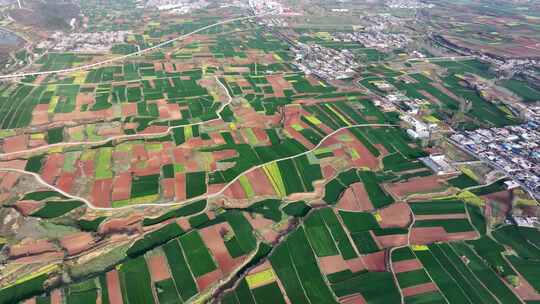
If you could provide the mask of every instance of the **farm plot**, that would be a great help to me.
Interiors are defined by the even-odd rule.
[[[130,303],[150,304],[155,303],[154,297],[152,293],[152,288],[150,276],[144,257],[139,257],[128,261],[120,266],[119,272],[122,285],[122,297]]]
[[[337,297],[342,298],[358,293],[361,294],[367,303],[400,303],[400,295],[391,273],[387,272],[360,272],[344,279],[332,283],[331,287]],[[381,286],[385,286],[384,290]]]
[[[287,295],[293,303],[306,303],[310,302],[325,303],[336,303],[333,295],[329,288],[325,283],[316,262],[315,257],[304,232],[303,228],[299,228],[288,236],[287,240],[276,248],[270,258],[271,264],[279,279],[283,284]]]
[[[85,204],[81,201],[73,200],[69,200],[67,201],[47,201],[44,206],[39,209],[31,214],[31,216],[36,217],[43,218],[47,219],[54,218],[61,216]]]
[[[423,301],[438,303],[446,303],[436,284],[431,279],[422,265],[419,260],[416,259],[414,254],[410,247],[401,247],[401,248],[394,250],[391,257],[394,271],[400,288],[401,289],[406,303],[423,303]]]

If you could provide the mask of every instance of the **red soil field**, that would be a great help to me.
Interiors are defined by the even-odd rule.
[[[176,223],[183,229],[181,230],[187,231],[191,229],[191,226],[188,220],[189,219],[185,217],[181,217],[177,219],[176,218]]]
[[[275,193],[274,189],[271,183],[262,169],[256,169],[246,174],[247,179],[249,180],[256,195],[274,195]]]
[[[400,227],[407,227],[411,220],[411,211],[407,203],[395,203],[385,208],[378,210],[382,220],[379,224],[381,228]]]
[[[224,194],[225,195],[231,198],[236,199],[243,199],[247,198],[246,194],[244,190],[239,181],[235,181],[235,182],[225,189]]]
[[[132,180],[131,175],[129,172],[125,172],[119,174],[114,177],[113,187],[112,188],[112,200],[115,201],[129,199],[131,194],[131,182]]]
[[[529,282],[527,282],[523,276],[519,274],[520,284],[519,286],[514,288],[510,287],[520,298],[526,301],[536,301],[540,300],[540,294],[537,293],[535,288],[531,286]]]
[[[322,273],[327,275],[333,273],[338,272],[349,269],[349,267],[341,255],[336,255],[334,256],[318,257],[319,265],[322,272]]]
[[[229,272],[233,270],[235,266],[241,262],[242,257],[237,258],[233,259],[230,255],[220,234],[232,230],[228,223],[220,223],[220,224],[205,228],[199,231],[202,238],[205,244],[209,249],[212,255],[215,259],[217,261],[218,267],[224,275],[228,274]]]
[[[121,232],[141,231],[142,233],[141,223],[145,215],[138,213],[140,214],[135,214],[127,218],[112,219],[102,223],[99,227],[98,232],[101,235],[116,233]]]
[[[337,205],[339,209],[354,211],[369,211],[374,209],[374,208],[362,183],[355,183],[345,190]]]
[[[2,190],[11,191],[12,189],[15,185],[20,175],[20,173],[14,172],[0,172],[0,189]]]
[[[120,106],[122,107],[122,116],[127,117],[132,116],[136,116],[137,114],[137,104],[135,103],[124,103]]]
[[[254,219],[250,216],[246,216],[246,217],[252,226],[254,230],[255,230],[262,234],[263,237],[267,242],[272,243],[276,241],[277,241],[279,234],[278,232],[270,228],[274,224],[274,222],[268,219],[267,219],[260,215],[257,215]]]
[[[399,235],[374,236],[375,241],[379,244],[381,248],[388,248],[402,246],[407,244],[407,235],[405,234],[401,234]]]
[[[267,260],[266,259],[263,263],[256,266],[250,270],[249,269],[248,274],[253,274],[267,270],[271,268],[271,265],[269,261]]]
[[[94,164],[93,160],[85,160],[87,161],[82,161],[82,165],[83,171],[82,170],[83,175],[89,176],[93,176],[94,174]]]
[[[385,271],[385,251],[381,251],[373,253],[372,253],[365,255],[362,256],[363,261],[369,271]]]
[[[163,179],[161,180],[162,190],[162,196],[167,199],[171,199],[174,198],[175,192],[175,182],[174,178],[166,178],[168,179]]]
[[[41,171],[41,176],[44,181],[50,184],[53,184],[54,180],[60,172],[64,163],[64,154],[55,153],[50,155],[46,160]]]
[[[392,263],[392,267],[395,273],[399,273],[404,272],[415,270],[422,268],[422,264],[416,259],[408,259],[410,260],[405,260],[394,262]]]
[[[106,179],[96,180],[93,186],[91,197],[91,201],[94,206],[99,207],[110,207],[110,194],[112,191],[113,180],[110,178]]]
[[[252,130],[254,133],[256,137],[259,142],[268,142],[269,140],[268,136],[264,130],[265,129],[259,128],[252,128]]]
[[[164,255],[153,255],[148,258],[148,267],[150,271],[151,277],[153,282],[158,282],[163,280],[168,279],[171,277],[168,266],[168,263]]]
[[[197,285],[199,290],[201,292],[214,284],[221,278],[222,274],[220,269],[219,268],[198,278],[196,278]]]
[[[96,243],[91,233],[83,232],[79,232],[81,233],[76,233],[69,235],[65,237],[60,240],[60,244],[68,253],[68,255],[75,255],[84,251],[92,247]]]
[[[8,247],[8,254],[10,258],[16,258],[16,257],[32,255],[47,252],[53,252],[57,250],[54,245],[54,244],[46,240],[35,240],[27,239],[18,244]]]
[[[20,135],[14,136],[12,136],[4,139],[3,148],[5,153],[9,153],[19,151],[26,149],[27,145],[27,135],[23,134]]]
[[[15,207],[22,215],[27,216],[31,214],[37,210],[42,207],[43,203],[41,202],[30,200],[26,200],[22,201],[18,201],[15,205]]]
[[[58,289],[56,289],[51,292],[51,304],[62,304],[62,295],[60,290]],[[113,304],[115,303],[110,303]]]
[[[31,125],[36,126],[34,125],[39,125],[48,123],[49,122],[48,113],[48,109],[49,105],[47,104],[40,104],[36,105],[32,113],[32,118]]]
[[[186,187],[185,179],[185,175],[183,174],[176,174],[175,177],[175,198],[178,202],[179,201],[185,200],[186,196],[186,191],[185,187]]]
[[[30,139],[28,142],[28,148],[33,148],[47,145],[47,142],[45,140],[41,139]]]
[[[429,292],[438,290],[437,286],[436,284],[432,282],[427,282],[429,283],[426,283],[402,289],[403,295],[404,297],[413,296],[419,294],[427,293]]]
[[[162,133],[166,132],[168,128],[167,126],[163,126],[153,125],[144,129],[144,130],[138,133],[143,134],[147,134]]]
[[[353,272],[357,272],[363,270],[367,268],[363,261],[362,257],[356,257],[358,258],[350,259],[345,261],[348,266],[349,269]]]
[[[122,292],[121,291],[119,276],[117,270],[113,270],[106,273],[107,289],[108,289],[109,299],[110,304],[123,304]]]
[[[209,184],[207,187],[207,193],[209,194],[213,194],[218,192],[222,190],[222,188],[227,184]]]
[[[418,220],[431,220],[454,219],[466,219],[468,218],[466,213],[461,213],[463,214],[446,214],[426,215],[415,215],[415,219]]]
[[[441,176],[429,176],[427,177],[423,177],[415,178],[409,181],[400,183],[388,184],[386,186],[387,190],[393,195],[397,197],[403,197],[414,193],[434,191],[435,190],[442,187],[444,185],[440,182]]]
[[[53,252],[46,252],[34,255],[21,257],[16,259],[11,260],[11,263],[18,264],[24,264],[45,263],[49,263],[57,261],[61,261],[64,257],[64,253],[60,251],[57,251]]]
[[[464,240],[468,240],[475,239],[479,236],[476,231],[472,231],[456,233],[448,233],[441,227],[415,227],[417,228],[412,228],[410,240],[411,240],[411,244],[429,244],[437,241],[448,242],[446,241]]]
[[[350,146],[356,150],[358,152],[359,158],[356,159],[352,161],[355,167],[367,167],[373,170],[377,170],[379,167],[379,160],[374,156],[371,153],[365,146],[355,139],[355,140]]]
[[[56,183],[56,187],[57,187],[64,191],[69,193],[72,189],[75,179],[80,174],[74,173],[62,172],[59,177]],[[80,171],[80,169],[77,170]]]
[[[363,304],[367,303],[361,294],[357,293],[355,294],[346,296],[339,299],[339,302],[343,304]]]
[[[336,172],[336,170],[333,166],[329,165],[322,167],[322,174],[325,180],[326,179],[330,179],[335,176]]]
[[[97,133],[99,135],[105,137],[110,137],[120,135],[124,134],[123,133],[123,131],[121,127],[119,126],[102,126]]]

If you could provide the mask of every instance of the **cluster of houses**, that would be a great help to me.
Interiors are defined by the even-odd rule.
[[[254,14],[258,15],[267,13],[274,12],[277,14],[283,13],[284,12],[284,8],[282,4],[281,3],[277,1],[267,0],[249,0],[249,6],[253,11]]]
[[[345,49],[341,50],[336,50],[315,44],[307,44],[299,43],[292,49],[296,53],[295,65],[306,74],[313,74],[325,80],[345,79],[352,77],[355,73],[354,69],[359,66],[355,59],[355,55],[350,51]]]
[[[386,5],[391,8],[410,9],[421,9],[432,8],[436,5],[432,4],[424,3],[424,2],[416,0],[391,0],[387,1]]]
[[[479,129],[472,131],[465,131],[457,133],[451,136],[451,140],[478,158],[488,162],[498,169],[503,171],[531,193],[536,199],[540,198],[540,121],[536,120],[521,125],[487,129]]]
[[[125,42],[131,33],[130,31],[104,31],[106,32],[84,33],[74,33],[68,34],[61,32],[54,32],[47,40],[40,42],[37,46],[38,48],[61,52],[65,51],[86,52],[98,52],[102,51],[104,52],[109,51],[112,45]]]
[[[375,48],[382,51],[402,48],[407,46],[411,41],[411,40],[407,35],[399,33],[392,33],[377,31],[367,31],[365,32],[339,33],[334,34],[335,40],[346,42],[357,42],[369,48]]]
[[[432,132],[437,129],[437,125],[432,123],[425,123],[414,117],[410,115],[405,114],[400,116],[401,120],[412,126],[406,130],[406,131],[409,136],[414,139],[425,139],[429,138]]]
[[[195,10],[203,8],[209,5],[209,2],[202,0],[193,1],[191,0],[149,0],[146,4],[147,7],[155,7],[161,11],[168,11],[172,13],[181,14],[186,14],[191,12]]]

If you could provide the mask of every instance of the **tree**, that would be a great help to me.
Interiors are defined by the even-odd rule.
[[[514,288],[519,286],[520,284],[520,280],[518,276],[514,275],[507,275],[505,278],[506,281],[514,287]]]

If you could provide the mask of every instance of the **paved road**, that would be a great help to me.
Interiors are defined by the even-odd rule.
[[[5,160],[23,156],[28,153],[33,153],[47,150],[53,148],[86,145],[98,145],[105,144],[110,141],[117,140],[123,140],[165,136],[177,128],[199,125],[215,121],[222,120],[222,113],[224,108],[232,102],[232,98],[227,89],[219,80],[217,76],[215,76],[217,82],[226,93],[228,100],[220,106],[217,112],[217,118],[199,122],[169,127],[166,131],[155,133],[132,134],[128,135],[120,135],[107,138],[102,140],[94,141],[68,142],[63,142],[55,144],[41,146],[34,148],[13,152],[0,154],[0,161],[5,161]]]
[[[469,56],[459,56],[439,57],[419,58],[413,58],[406,60],[409,61],[429,61],[433,62],[438,61],[447,61],[451,60],[455,61],[464,60],[476,59],[477,57],[478,56],[471,55]]]
[[[38,174],[20,169],[10,168],[0,168],[0,171],[12,172],[16,172],[33,176],[39,184],[45,187],[56,191],[72,199],[79,200],[85,203],[90,209],[111,211],[152,206],[159,206],[163,207],[168,206],[174,206],[186,204],[203,199],[208,199],[220,196],[226,191],[226,189],[243,176],[266,165],[281,161],[292,159],[309,154],[320,148],[326,140],[340,132],[347,129],[363,127],[398,127],[398,125],[388,124],[360,124],[356,125],[352,125],[340,128],[328,134],[314,147],[302,153],[287,157],[285,157],[271,161],[253,167],[243,172],[224,186],[221,190],[215,193],[194,197],[180,202],[164,203],[152,203],[132,205],[116,208],[98,207],[94,206],[91,202],[84,198],[72,195],[69,194],[54,186],[45,182]]]

